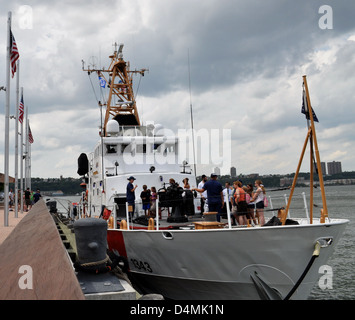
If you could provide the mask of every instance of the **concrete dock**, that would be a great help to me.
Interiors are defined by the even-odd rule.
[[[10,211],[9,214],[9,226],[5,227],[4,226],[4,207],[2,202],[0,205],[0,246],[2,243],[9,235],[14,229],[18,223],[22,220],[22,218],[26,216],[27,212],[23,212],[22,215],[20,211],[18,213],[18,218],[15,218],[15,211]]]
[[[83,284],[79,282],[72,263],[63,241],[63,236],[59,233],[58,228],[44,201],[41,200],[34,205],[30,211],[22,214],[19,211],[18,218],[14,217],[14,212],[10,210],[9,219],[9,226],[4,227],[4,210],[0,210],[0,300],[79,300],[90,299],[101,300],[113,299],[117,300],[136,299],[136,293],[134,289],[124,282],[120,292],[106,292],[102,294],[85,294]]]
[[[13,230],[14,230],[17,225],[27,213],[28,212],[21,213],[20,211],[18,214],[18,218],[15,218],[15,211],[10,211],[9,214],[9,225],[8,227],[4,227],[4,205],[2,202],[0,205],[0,245],[1,245],[11,232]]]
[[[2,243],[0,247],[0,300],[85,300],[84,296],[77,279],[53,219],[49,213],[44,201],[40,200],[32,208],[17,224]]]

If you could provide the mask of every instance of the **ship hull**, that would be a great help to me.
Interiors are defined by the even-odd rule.
[[[151,230],[108,230],[108,244],[111,251],[127,258],[131,277],[139,289],[144,293],[158,293],[169,299],[214,300],[255,299],[282,299],[286,297],[303,273],[312,257],[316,241],[321,238],[332,239],[332,244],[321,249],[319,257],[315,259],[313,264],[301,284],[292,296],[291,299],[306,299],[320,276],[319,268],[325,265],[345,228],[347,220],[333,219],[331,223],[320,224],[266,227],[198,230]]]

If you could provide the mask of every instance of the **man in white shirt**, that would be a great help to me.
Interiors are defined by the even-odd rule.
[[[224,202],[226,203],[227,201],[231,202],[232,195],[233,191],[233,188],[231,187],[229,182],[226,182],[225,185],[225,189],[223,189]]]
[[[11,188],[8,194],[9,198],[9,211],[13,211],[12,207],[14,204],[14,196],[12,190]]]
[[[201,216],[204,212],[204,208],[205,204],[207,201],[207,191],[205,190],[204,192],[200,193],[201,195]],[[202,175],[202,180],[198,185],[198,189],[203,189],[203,187],[207,179],[206,175]]]
[[[226,182],[225,184],[225,188],[223,189],[224,205],[224,206],[222,210],[223,213],[227,214],[227,207],[225,206],[229,205],[230,212],[231,212],[232,206],[231,200],[233,196],[233,189],[230,185],[230,182]],[[235,217],[232,215],[231,214],[233,226],[234,224],[235,226]]]

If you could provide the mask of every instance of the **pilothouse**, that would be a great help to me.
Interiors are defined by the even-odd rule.
[[[127,178],[132,175],[136,177],[138,185],[137,194],[142,190],[142,185],[153,186],[158,190],[170,187],[169,179],[174,179],[180,184],[186,176],[196,186],[196,179],[189,164],[184,160],[179,160],[179,139],[171,130],[167,130],[160,124],[148,123],[142,126],[137,110],[133,89],[133,74],[143,76],[147,69],[130,71],[128,63],[123,60],[123,45],[119,45],[119,50],[110,56],[111,62],[109,69],[84,68],[83,62],[83,70],[88,72],[89,76],[95,72],[100,80],[100,86],[107,85],[109,89],[108,101],[104,103],[99,102],[100,107],[107,107],[102,125],[101,137],[94,150],[88,157],[89,164],[87,189],[88,197],[88,209],[91,216],[100,216],[103,206],[115,213],[115,224],[119,218],[126,217],[127,211],[125,207]],[[195,209],[196,213],[200,213],[200,201],[196,196]],[[141,206],[137,205],[135,215],[140,216]]]

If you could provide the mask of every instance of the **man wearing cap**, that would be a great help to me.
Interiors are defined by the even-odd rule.
[[[213,173],[211,175],[211,179],[204,184],[203,188],[199,189],[197,188],[192,190],[195,190],[199,192],[202,192],[207,191],[208,204],[209,212],[217,212],[217,221],[220,222],[220,216],[221,210],[224,204],[223,192],[223,188],[221,184],[217,181],[217,175]]]
[[[126,180],[129,180],[129,183],[127,184],[126,193],[126,197],[128,205],[128,206],[132,208],[133,209],[129,210],[130,216],[132,219],[135,209],[135,190],[137,187],[137,185],[133,186],[134,179],[135,181],[136,179],[132,176],[131,176]]]

